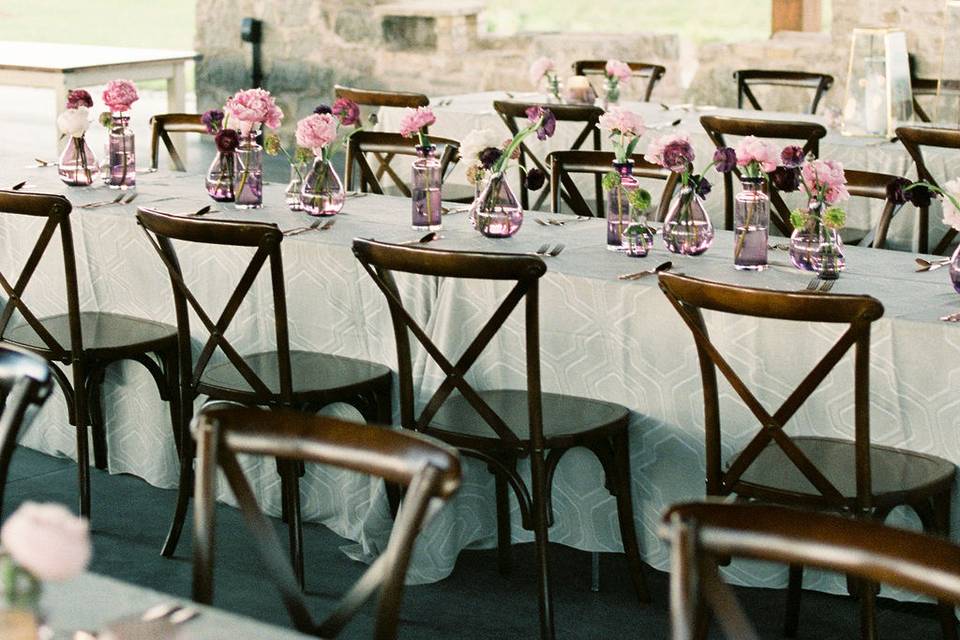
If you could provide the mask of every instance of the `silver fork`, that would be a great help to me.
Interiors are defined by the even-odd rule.
[[[805,288],[805,290],[810,291],[814,291],[819,287],[820,283],[820,276],[818,275],[812,278],[809,282]]]
[[[957,323],[955,322],[960,322],[960,312],[956,312],[939,318],[942,321]]]
[[[819,289],[819,292],[829,292],[833,287],[836,281],[837,280],[825,280]]]
[[[565,246],[563,243],[559,243],[550,251],[546,254],[552,257],[556,257],[564,250]]]
[[[544,243],[533,253],[536,255],[546,255],[550,248],[550,243]]]

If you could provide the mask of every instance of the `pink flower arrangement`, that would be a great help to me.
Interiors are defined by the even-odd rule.
[[[829,160],[813,160],[801,168],[801,175],[805,188],[812,197],[820,196],[825,204],[832,205],[845,200],[849,198],[843,166],[840,162]]]
[[[75,89],[68,92],[66,107],[68,109],[75,109],[80,107],[93,108],[93,101],[91,95],[86,90],[80,89]]]
[[[113,80],[108,83],[102,95],[103,101],[112,112],[116,113],[129,111],[132,104],[140,98],[133,82],[126,80]]]
[[[531,82],[534,84],[538,84],[542,78],[548,74],[555,74],[556,68],[554,61],[547,57],[541,57],[534,61],[531,66],[529,71]]]
[[[76,517],[62,505],[25,502],[7,519],[0,530],[0,542],[15,562],[39,581],[65,581],[77,576],[85,570],[91,557],[91,547],[88,522]]]
[[[237,127],[243,135],[251,134],[257,124],[262,124],[271,129],[279,128],[284,115],[269,92],[260,88],[239,91],[225,102],[224,111],[230,119],[238,121]]]
[[[344,98],[337,98],[331,107],[331,112],[339,118],[341,125],[348,126],[356,125],[360,119],[360,110],[358,104],[351,100]]]
[[[605,75],[609,78],[614,78],[620,82],[624,82],[630,79],[632,72],[628,64],[616,59],[609,59],[605,65]]]
[[[331,114],[318,114],[314,113],[298,121],[295,134],[297,143],[302,147],[311,149],[316,156],[321,156],[324,148],[328,147],[337,137],[338,119]]]
[[[618,107],[614,107],[602,115],[599,119],[598,125],[601,130],[605,130],[625,136],[638,137],[643,135],[646,130],[645,124],[643,118],[639,115],[626,109]]]
[[[759,177],[759,171],[770,173],[776,169],[781,159],[779,150],[772,144],[754,136],[746,136],[736,145],[735,150],[738,166],[745,167],[747,175],[751,177]]]
[[[646,159],[676,173],[682,173],[688,171],[691,163],[695,160],[695,156],[688,133],[675,133],[665,135],[655,139],[650,143],[644,155]]]
[[[400,124],[400,132],[402,136],[407,137],[424,133],[423,129],[432,125],[436,122],[436,117],[432,110],[428,107],[417,107],[416,109],[412,108],[406,108]]]

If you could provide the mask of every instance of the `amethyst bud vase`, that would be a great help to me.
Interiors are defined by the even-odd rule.
[[[235,152],[234,190],[235,198],[235,208],[242,209],[254,209],[262,207],[262,172],[263,150],[256,140],[256,132],[252,131],[245,135],[241,136],[240,142]]]
[[[240,140],[238,132],[233,129],[221,129],[215,133],[215,140],[217,152],[207,172],[205,184],[208,193],[212,199],[218,202],[233,202],[235,198],[234,186],[236,170],[236,152]]]
[[[663,236],[664,244],[668,251],[677,254],[695,256],[703,254],[712,244],[716,232],[705,209],[703,199],[692,186],[683,186],[680,192],[673,198],[663,224]]]
[[[69,186],[90,186],[100,176],[100,168],[96,158],[86,141],[84,136],[70,137],[58,161],[58,172],[62,181]]]
[[[342,181],[327,156],[325,148],[322,153],[316,157],[310,170],[304,178],[300,196],[303,209],[308,215],[321,217],[336,215],[342,210],[346,196]]]
[[[436,147],[432,145],[428,146],[417,145],[416,150],[417,157],[412,164],[411,196],[412,204],[412,226],[413,230],[432,231],[442,229],[441,214],[441,185],[442,181],[441,164],[436,155]]]
[[[118,112],[112,114],[108,143],[108,155],[109,175],[107,179],[108,186],[113,189],[127,190],[135,187],[136,181],[136,170],[135,139],[133,130],[129,127],[129,116]]]
[[[744,177],[741,181],[742,186],[734,201],[734,265],[736,269],[757,271],[767,269],[768,228],[769,222],[769,197],[763,190],[763,178]]]
[[[493,238],[504,238],[514,236],[523,224],[523,210],[512,190],[503,172],[489,174],[480,193],[471,206],[470,217],[475,227],[482,235]]]
[[[613,162],[614,172],[605,178],[606,206],[607,249],[611,251],[623,251],[623,236],[624,232],[631,221],[631,207],[632,193],[639,188],[639,184],[633,174],[633,162]]]
[[[949,276],[953,287],[956,292],[960,294],[960,246],[958,246],[951,257],[949,265]]]

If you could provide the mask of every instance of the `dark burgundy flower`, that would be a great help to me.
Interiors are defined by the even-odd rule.
[[[526,188],[533,191],[539,190],[544,185],[546,178],[546,174],[538,168],[532,168],[526,172],[525,181]]]
[[[693,175],[690,179],[696,193],[701,198],[706,198],[712,189],[712,184],[700,175]]]
[[[313,113],[319,115],[328,114],[332,114],[333,112],[332,108],[328,105],[324,104],[320,104],[314,109]]]
[[[770,179],[775,188],[782,192],[788,193],[798,191],[801,181],[801,174],[798,167],[777,166],[774,171],[769,174]]]
[[[91,95],[86,90],[80,89],[75,89],[68,92],[66,107],[69,109],[75,109],[81,106],[89,108],[92,108],[93,102]]]
[[[678,173],[684,171],[693,161],[695,157],[693,148],[688,140],[678,138],[669,142],[663,150],[663,157],[664,165],[668,167],[673,171]]]
[[[331,109],[332,113],[340,120],[341,125],[346,126],[352,126],[359,122],[360,116],[360,108],[354,101],[344,98],[338,98],[334,103]]]
[[[201,121],[209,133],[214,134],[221,128],[224,118],[224,111],[217,109],[212,109],[203,113],[201,117]]]
[[[239,133],[233,129],[226,128],[217,132],[215,136],[215,140],[218,151],[225,154],[234,152],[238,148],[240,140],[239,137]]]
[[[484,169],[491,169],[495,163],[499,160],[503,153],[503,151],[495,147],[488,147],[479,152],[479,159]]]
[[[896,205],[904,205],[909,199],[909,191],[904,190],[912,184],[910,180],[900,177],[899,176],[886,185],[886,193],[887,199]]]
[[[784,166],[788,168],[793,168],[802,166],[804,159],[804,153],[802,148],[798,146],[792,145],[784,148],[781,153],[781,160]]]
[[[734,149],[726,147],[716,149],[713,160],[715,168],[719,173],[728,173],[734,169],[737,162],[737,158]]]
[[[556,117],[550,110],[540,106],[533,106],[526,109],[526,114],[531,124],[539,122],[540,124],[536,131],[539,140],[546,140],[554,135],[556,127]]]
[[[934,193],[924,185],[918,184],[904,192],[906,199],[918,208],[928,207],[933,199]]]

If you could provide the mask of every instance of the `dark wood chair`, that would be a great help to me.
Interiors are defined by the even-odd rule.
[[[642,93],[644,102],[648,102],[655,87],[665,74],[666,68],[662,65],[640,62],[627,62],[632,72],[633,77],[645,80],[646,85]],[[588,76],[603,76],[605,72],[606,60],[577,60],[572,64],[575,75]]]
[[[239,507],[269,581],[276,587],[295,627],[301,632],[325,638],[335,638],[366,602],[375,596],[376,612],[373,637],[377,640],[394,640],[397,636],[405,576],[419,532],[460,486],[459,458],[454,450],[416,434],[281,410],[271,411],[223,406],[204,408],[195,419],[194,428],[198,446],[193,555],[193,600],[212,605],[214,582],[216,491],[218,469],[222,471]],[[338,604],[333,613],[320,623],[314,620],[279,543],[274,526],[259,509],[256,498],[238,460],[238,455],[266,456],[329,465],[377,477],[406,487],[405,499],[386,548]]]
[[[54,379],[63,392],[67,403],[70,423],[76,428],[80,502],[80,515],[90,518],[90,490],[88,428],[92,429],[95,466],[105,470],[108,465],[107,439],[101,402],[102,385],[107,367],[125,360],[135,361],[144,366],[156,382],[161,398],[169,402],[175,432],[179,408],[176,329],[166,324],[121,314],[80,310],[76,262],[70,218],[72,204],[63,196],[7,191],[0,191],[0,214],[44,219],[44,223],[37,240],[21,270],[13,277],[0,273],[0,286],[7,297],[0,318],[0,340],[35,353],[48,361],[70,369],[70,377],[56,365],[50,368]],[[39,318],[24,301],[24,295],[37,267],[55,235],[59,235],[65,279],[66,313]]]
[[[377,108],[381,107],[410,108],[429,106],[429,99],[426,95],[418,93],[387,91],[374,90],[335,85],[334,92],[336,98],[343,98],[351,100],[362,107],[372,107]],[[377,116],[376,111],[369,111],[365,117],[368,124],[373,125],[377,124]]]
[[[705,405],[706,485],[708,496],[733,496],[823,511],[838,511],[857,518],[883,521],[895,506],[908,506],[916,512],[929,532],[948,535],[955,466],[946,460],[930,455],[871,444],[869,407],[870,328],[883,314],[883,306],[872,297],[798,292],[783,292],[738,287],[674,274],[660,274],[659,285],[692,333],[698,350]],[[770,412],[754,395],[709,338],[701,310],[757,318],[848,325],[844,333],[777,410]],[[854,440],[789,435],[785,426],[852,347],[854,351]],[[717,369],[761,425],[755,436],[724,467]],[[803,566],[795,563],[790,570],[785,635],[793,637],[797,629]],[[868,587],[860,594],[866,601],[864,612],[872,614],[862,621],[868,637],[875,637],[876,621],[872,615],[875,592]],[[955,634],[953,607],[942,607],[943,627],[948,638]]]
[[[820,101],[825,93],[832,86],[834,79],[831,75],[812,72],[777,70],[743,69],[734,72],[738,92],[737,107],[743,110],[745,97],[753,109],[763,110],[752,90],[753,86],[778,86],[809,89],[813,90],[813,98],[806,113],[815,114]]]
[[[960,97],[960,80],[947,79],[941,80],[926,78],[912,77],[911,82],[913,109],[914,113],[921,122],[928,123],[932,122],[932,118],[923,107],[919,98],[924,97],[929,97],[941,95],[949,95],[955,98]]]
[[[845,169],[844,173],[847,181],[847,189],[852,197],[861,197],[883,201],[883,208],[878,224],[863,238],[858,241],[861,246],[869,246],[874,248],[885,249],[889,227],[894,217],[904,205],[897,205],[887,197],[887,186],[899,177],[889,174]]]
[[[159,166],[159,155],[160,141],[164,145],[176,170],[181,172],[187,170],[183,161],[176,149],[169,133],[191,133],[208,134],[206,127],[201,121],[201,114],[195,114],[172,113],[173,114],[158,114],[151,117],[151,153],[150,168],[156,170]]]
[[[592,139],[593,151],[601,151],[601,132],[598,127],[599,117],[605,112],[596,106],[525,103],[496,100],[493,104],[494,108],[514,137],[527,124],[526,110],[533,106],[541,106],[550,110],[556,117],[557,121],[581,124],[583,128],[570,146],[571,150],[580,150],[588,139]],[[520,201],[524,210],[538,209],[542,206],[549,194],[545,189],[531,207],[529,200],[529,191],[524,183],[523,176],[527,168],[538,168],[546,175],[550,175],[550,170],[545,161],[532,152],[526,142],[520,145],[519,167],[520,177]],[[599,202],[602,198],[602,176],[598,175],[595,180],[596,197]]]
[[[605,217],[605,209],[602,191],[595,203],[595,208],[591,208],[581,194],[572,176],[576,174],[587,174],[601,177],[611,171],[615,157],[613,152],[599,151],[568,151],[554,151],[547,156],[547,163],[550,167],[551,203],[551,210],[556,213],[561,213],[561,199],[570,203],[569,209],[578,216]],[[662,221],[665,217],[678,180],[676,174],[646,160],[642,154],[633,154],[632,159],[634,164],[633,175],[638,177],[666,181],[657,209],[656,220]]]
[[[822,125],[811,123],[741,118],[721,116],[702,116],[699,121],[716,147],[731,146],[724,136],[755,136],[759,138],[793,141],[798,142],[805,154],[811,153],[815,156],[819,156],[819,141],[826,136],[827,131]],[[770,188],[771,222],[783,235],[789,237],[792,231],[790,220],[790,208],[775,189]],[[723,175],[724,197],[725,230],[733,230],[734,200],[734,190],[733,177],[740,178],[741,173],[738,167],[731,172]]]
[[[603,466],[611,493],[616,496],[621,534],[635,589],[642,603],[648,600],[634,524],[630,482],[629,411],[625,407],[607,402],[541,391],[538,298],[538,281],[547,271],[542,259],[532,255],[445,251],[410,247],[356,239],[352,245],[355,255],[385,296],[391,312],[397,342],[401,421],[401,427],[430,435],[459,448],[462,454],[484,461],[495,477],[498,524],[499,571],[510,571],[510,488],[519,502],[523,528],[534,532],[537,559],[541,638],[554,638],[553,610],[549,571],[548,530],[552,523],[551,484],[557,465],[567,450],[582,446],[594,452]],[[393,278],[395,272],[425,276],[514,283],[512,288],[460,357],[452,361],[434,343],[408,311]],[[468,371],[513,311],[524,302],[525,331],[526,389],[476,389],[467,382]],[[416,410],[410,333],[447,376],[418,414]],[[518,460],[530,459],[531,480],[528,485],[517,470]]]
[[[410,172],[402,177],[391,164],[397,156],[416,157],[417,138],[407,138],[397,133],[369,131],[360,131],[351,136],[347,146],[345,180],[348,189],[358,189],[362,192],[384,194],[384,186],[382,180],[386,177],[390,179],[390,185],[406,198],[411,196],[409,184]],[[430,142],[438,147],[438,155],[441,165],[441,176],[446,177],[458,160],[459,143],[452,139],[431,137]]]
[[[28,428],[35,414],[34,409],[39,409],[49,396],[52,386],[50,369],[46,361],[35,354],[28,351],[0,344],[0,516],[2,516],[3,500],[11,461],[20,433]]]
[[[184,414],[179,423],[182,442],[192,444],[186,429],[195,399],[200,396],[252,406],[287,407],[314,412],[331,403],[344,402],[356,407],[368,422],[389,423],[391,416],[391,371],[383,365],[347,357],[289,349],[285,287],[281,251],[282,234],[275,224],[186,218],[141,208],[136,217],[166,267],[170,277],[177,321],[177,335]],[[207,311],[184,280],[173,241],[254,249],[252,257],[219,316],[215,317]],[[229,326],[260,273],[266,267],[270,275],[274,321],[275,350],[241,355],[226,337]],[[284,516],[289,525],[291,555],[296,574],[302,581],[303,567],[299,482],[300,466],[278,459],[278,472],[281,477]],[[175,515],[163,552],[168,557],[175,552],[186,514],[192,480],[192,453],[190,445],[181,448],[181,475]],[[194,362],[191,343],[191,312],[196,315],[208,337]],[[216,364],[212,359],[218,347],[227,360]]]
[[[931,147],[945,149],[960,150],[960,130],[952,129],[925,127],[897,127],[896,135],[913,160],[916,168],[917,178],[938,186],[938,181],[932,174],[927,166],[923,153],[923,147]],[[927,253],[929,246],[929,207],[921,207],[918,216],[919,230],[918,249],[919,253]],[[945,254],[957,235],[957,230],[949,229],[934,246],[932,253],[940,255]]]
[[[733,591],[720,577],[717,568],[718,559],[733,557],[795,565],[806,565],[920,593],[952,605],[960,605],[960,547],[946,540],[876,523],[770,505],[748,504],[724,504],[711,502],[676,505],[665,514],[660,535],[671,543],[671,616],[673,640],[692,640],[698,637],[709,608],[727,638],[742,640],[755,640],[760,637],[741,608]],[[864,599],[863,607],[871,603]]]

